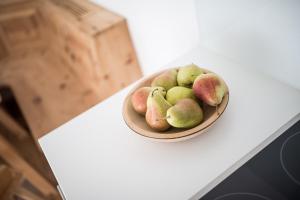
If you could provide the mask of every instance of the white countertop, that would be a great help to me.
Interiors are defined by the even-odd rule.
[[[230,98],[228,106],[225,112],[217,122],[205,133],[195,138],[186,141],[174,143],[161,143],[147,139],[131,131],[124,122],[122,116],[122,103],[132,85],[99,104],[48,134],[39,141],[44,152],[64,194],[68,200],[125,199],[149,199],[164,200],[168,199],[179,200],[190,198],[196,193],[241,159],[292,118],[300,112],[300,95],[299,91],[261,74],[259,74],[211,52],[205,49],[198,48],[165,67],[170,67],[192,62],[220,74],[228,84],[230,91]]]

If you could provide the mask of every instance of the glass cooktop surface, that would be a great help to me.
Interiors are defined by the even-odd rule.
[[[201,200],[300,200],[300,120],[287,130],[238,169],[214,188],[201,198]]]

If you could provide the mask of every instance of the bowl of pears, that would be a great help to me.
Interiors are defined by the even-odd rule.
[[[157,140],[164,141],[179,141],[194,137],[206,131],[221,115],[226,109],[229,99],[229,92],[228,87],[223,79],[217,74],[193,64],[168,69],[154,74],[141,80],[129,93],[126,97],[123,106],[123,117],[127,125],[135,132],[143,136]]]

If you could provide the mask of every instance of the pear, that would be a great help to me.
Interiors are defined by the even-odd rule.
[[[151,84],[152,87],[157,86],[159,86],[165,88],[167,90],[175,86],[177,86],[177,70],[175,69],[171,69],[173,70],[169,70],[161,74],[155,78],[154,79]]]
[[[145,116],[147,124],[152,128],[158,131],[163,131],[169,128],[170,126],[167,121],[166,118],[166,114],[167,110],[171,107],[171,104],[164,99],[165,92],[162,91],[160,87],[154,87],[150,93],[147,100],[147,107],[146,116]]]
[[[141,87],[134,92],[131,97],[131,102],[133,107],[136,112],[140,114],[145,115],[147,110],[147,99],[152,89],[151,87]]]
[[[177,79],[178,85],[180,86],[184,86],[188,87],[191,86],[198,75],[203,74],[203,70],[196,65],[195,64],[191,64],[180,68],[178,72]]]
[[[211,106],[216,106],[222,102],[222,100],[226,93],[228,93],[228,89],[224,81],[217,75],[213,73],[209,73],[207,74],[202,74],[197,77],[194,82],[193,86],[193,90],[196,97],[197,97],[205,103]]]
[[[187,98],[186,99],[182,99],[180,100],[173,106],[167,110],[167,121],[171,126],[179,128],[191,128],[196,126],[202,122],[203,118],[203,112],[201,108],[198,103],[195,100]]]
[[[196,100],[196,98],[194,94],[192,89],[180,86],[176,86],[168,90],[166,95],[166,99],[170,104],[175,105],[177,102],[178,101],[185,98],[190,98]]]

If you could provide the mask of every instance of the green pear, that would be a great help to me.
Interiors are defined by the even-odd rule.
[[[213,73],[209,73],[207,74],[202,74],[198,76],[194,82],[193,86],[193,90],[196,97],[203,101],[205,103],[211,106],[216,106],[221,103],[224,96],[228,93],[228,89],[225,83],[222,78],[217,75]]]
[[[163,88],[162,90],[161,87],[154,87],[150,93],[147,100],[147,107],[146,116],[145,116],[147,124],[152,128],[158,131],[163,131],[169,128],[170,126],[166,119],[166,113],[168,109],[172,106],[164,97],[165,93]]]
[[[198,103],[194,100],[187,98],[185,99],[179,100],[176,104],[167,110],[167,121],[171,126],[179,128],[191,128],[196,126],[202,122],[203,118],[203,112],[201,108]]]
[[[194,94],[192,89],[180,86],[176,86],[168,90],[166,96],[167,101],[171,104],[174,105],[180,100],[186,98],[190,98],[196,100],[196,98]]]
[[[184,86],[188,87],[192,85],[194,81],[197,77],[198,75],[203,74],[203,70],[196,65],[195,64],[192,64],[184,66],[179,69],[177,77],[177,81],[179,86]]]
[[[158,76],[154,78],[154,79],[151,84],[152,87],[157,86],[159,86],[165,88],[167,90],[175,86],[177,86],[177,71],[176,69],[172,69],[167,71],[166,71]]]

